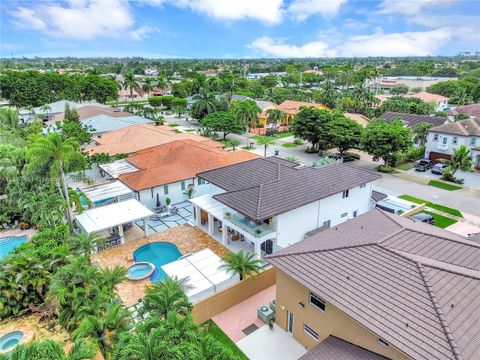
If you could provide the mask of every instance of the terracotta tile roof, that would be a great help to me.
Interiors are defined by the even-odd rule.
[[[416,125],[420,123],[428,123],[434,126],[439,126],[443,124],[449,120],[445,117],[432,116],[424,115],[420,115],[404,113],[396,112],[385,112],[379,117],[386,120],[389,122],[396,118],[400,118],[404,122],[407,127],[411,128],[415,128]]]
[[[355,113],[345,113],[345,116],[350,119],[356,121],[356,122],[364,127],[366,127],[369,123],[369,119],[365,116],[361,114]]]
[[[330,336],[302,356],[299,360],[386,360],[387,358],[355,345],[340,339],[334,336]]]
[[[480,278],[480,245],[445,230],[377,210],[373,211],[317,234],[267,257],[271,264],[326,300],[331,304],[388,342],[393,346],[414,359],[480,359]]]
[[[198,174],[203,178],[227,191],[214,196],[215,199],[255,220],[263,220],[271,217],[297,208],[321,199],[381,178],[377,173],[344,164],[334,164],[316,168],[307,167],[297,168],[295,163],[276,157],[256,159]]]
[[[472,119],[461,120],[456,122],[445,124],[440,126],[434,127],[429,130],[431,132],[445,133],[448,134],[464,136],[480,136],[480,118],[470,118]]]
[[[463,106],[453,109],[447,113],[452,116],[458,114],[465,114],[471,117],[478,118],[480,118],[480,104],[472,104],[464,106]]]
[[[81,121],[82,120],[98,115],[108,115],[114,117],[120,117],[130,116],[134,115],[128,112],[119,111],[115,109],[111,108],[102,108],[94,106],[85,106],[77,109]],[[56,118],[57,122],[59,119],[61,122],[64,118],[64,112],[63,114],[59,114]]]
[[[224,147],[220,142],[214,141],[208,138],[189,133],[176,133],[175,129],[169,126],[156,126],[152,124],[139,124],[104,133],[100,136],[94,137],[93,140],[98,145],[87,148],[87,150],[90,154],[105,153],[112,155],[124,153],[133,153],[143,149],[164,144],[178,140],[190,140],[200,142],[218,149]]]
[[[425,92],[418,92],[420,93],[409,95],[409,96],[417,98],[422,100],[426,102],[440,102],[449,100],[449,98],[436,94]]]
[[[226,151],[192,140],[182,140],[170,142],[166,144],[141,150],[126,159],[129,162],[141,170],[129,173],[120,175],[119,179],[133,190],[137,191],[163,185],[177,182],[182,180],[194,178],[198,173],[237,163],[256,158],[259,156],[243,150],[231,151]]]
[[[330,109],[326,106],[321,104],[297,101],[289,100],[285,100],[285,101],[278,105],[277,104],[277,108],[283,111],[284,113],[289,114],[297,114],[300,109],[300,107],[311,107],[320,108],[325,110],[329,110]]]

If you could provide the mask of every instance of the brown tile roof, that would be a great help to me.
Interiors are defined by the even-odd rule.
[[[455,122],[446,124],[432,128],[428,131],[433,132],[443,133],[462,136],[480,136],[480,118],[472,118],[470,119],[462,120]]]
[[[448,112],[448,114],[452,116],[458,114],[465,114],[471,117],[478,118],[480,118],[480,104],[472,104],[464,106],[463,106],[453,109]]]
[[[361,114],[353,113],[345,113],[345,116],[350,119],[353,120],[364,127],[366,127],[369,123],[370,122],[369,119],[365,116]]]
[[[480,359],[480,245],[447,231],[377,210],[373,211],[317,234],[267,257],[270,263],[312,291],[323,297],[328,302],[388,342],[396,348],[415,359]]]
[[[439,126],[443,124],[449,120],[444,117],[421,115],[412,114],[396,112],[385,112],[379,117],[389,122],[396,118],[400,118],[404,122],[407,127],[411,128],[415,128],[416,125],[420,123],[428,123],[434,126]]]
[[[372,196],[371,194],[372,199],[376,202],[380,201],[388,197],[386,194],[373,190],[372,191]]]
[[[257,159],[199,174],[203,178],[227,191],[213,197],[217,200],[255,220],[263,220],[271,217],[297,208],[332,195],[381,178],[377,173],[344,164],[332,164],[318,168],[304,167],[299,168],[293,163],[277,157],[271,157]]]
[[[329,337],[317,345],[301,357],[298,360],[386,360],[387,358],[353,344],[340,339],[334,336],[329,336]]]
[[[196,174],[205,171],[210,170],[256,158],[259,156],[243,150],[229,151],[225,151],[196,141],[188,140],[180,140],[138,151],[135,155],[130,156],[126,160],[141,170],[129,173],[120,175],[119,179],[133,190],[137,191],[196,177]]]
[[[133,153],[143,149],[164,144],[178,140],[188,140],[197,141],[216,148],[221,148],[224,146],[219,142],[213,141],[209,138],[189,133],[176,133],[175,129],[169,126],[156,126],[152,124],[138,124],[105,133],[92,139],[98,144],[86,149],[90,154],[105,153],[112,155],[124,153]]]
[[[82,120],[98,115],[108,115],[114,117],[120,117],[130,116],[134,115],[128,112],[119,111],[115,109],[111,108],[102,108],[94,106],[85,106],[77,109],[81,121]],[[57,121],[62,121],[64,118],[64,112],[63,114],[59,114],[56,118]]]
[[[289,100],[285,100],[285,101],[278,105],[277,104],[277,108],[283,111],[284,113],[289,114],[297,114],[300,109],[300,107],[311,107],[320,108],[325,110],[329,110],[330,109],[326,106],[321,104],[298,101]]]
[[[425,92],[418,92],[420,93],[409,95],[409,96],[417,98],[422,100],[426,102],[440,102],[444,101],[449,100],[449,98],[436,94]]]

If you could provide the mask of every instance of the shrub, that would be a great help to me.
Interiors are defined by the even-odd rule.
[[[381,165],[377,167],[377,171],[384,173],[392,173],[394,169],[391,166],[387,165]]]
[[[149,105],[153,107],[160,107],[162,104],[162,97],[149,97],[148,100]]]
[[[417,147],[411,147],[406,153],[406,160],[410,162],[418,160],[423,158],[425,153],[425,148],[424,146],[421,146]]]
[[[187,106],[187,99],[185,98],[173,98],[172,101],[172,107],[181,106],[186,108]]]
[[[161,97],[162,101],[162,104],[169,109],[173,108],[172,107],[173,101],[175,98],[174,96],[168,95],[167,96],[163,96]]]

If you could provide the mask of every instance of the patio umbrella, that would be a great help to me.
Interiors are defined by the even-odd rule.
[[[159,195],[157,192],[156,197],[156,206],[157,208],[161,206],[160,197],[159,199]]]

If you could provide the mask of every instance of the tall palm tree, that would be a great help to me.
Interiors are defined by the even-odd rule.
[[[223,257],[224,264],[219,268],[221,268],[239,275],[241,280],[247,277],[253,278],[254,274],[258,274],[260,272],[262,265],[262,261],[256,258],[254,254],[251,254],[242,250],[237,253],[233,252],[229,253]]]
[[[278,123],[283,124],[283,120],[285,119],[285,114],[282,110],[274,108],[273,109],[269,109],[266,111],[268,123],[280,124]]]
[[[166,88],[168,84],[168,83],[165,77],[161,75],[160,74],[157,78],[157,88],[162,89]]]
[[[106,243],[106,238],[97,233],[86,234],[81,232],[74,236],[70,238],[70,246],[71,250],[80,255],[90,256],[94,250],[95,251]]]
[[[250,145],[250,127],[255,125],[258,119],[258,115],[261,111],[257,104],[252,100],[244,100],[240,101],[236,101],[232,103],[232,111],[236,116],[239,123],[245,125],[246,141],[246,146],[249,147]]]
[[[7,355],[0,355],[0,360],[31,360],[38,359],[61,360],[90,360],[96,358],[96,347],[92,344],[82,339],[78,339],[74,343],[72,348],[66,353],[62,344],[52,340],[37,340],[29,343],[16,346],[12,352]]]
[[[454,148],[452,155],[450,160],[446,160],[447,168],[451,173],[451,177],[453,178],[455,173],[459,170],[466,171],[472,171],[473,162],[471,158],[470,151],[465,145],[462,145],[457,148]]]
[[[202,117],[208,114],[216,111],[217,105],[216,99],[214,94],[210,92],[208,88],[203,87],[198,94],[193,97],[192,112],[198,114],[202,114]]]
[[[64,139],[59,133],[51,133],[37,139],[30,147],[28,151],[31,166],[36,167],[40,167],[46,165],[50,166],[50,173],[53,179],[55,179],[59,193],[65,199],[67,206],[67,220],[72,227],[72,220],[70,208],[70,201],[67,178],[67,174],[79,171],[84,170],[86,166],[86,160],[80,151],[78,142],[72,138]]]
[[[133,91],[136,90],[140,89],[140,84],[136,81],[134,73],[132,71],[128,71],[124,76],[123,87],[125,90],[129,90],[130,92],[131,100],[133,103]]]
[[[154,89],[153,84],[153,79],[149,77],[148,77],[144,79],[144,83],[142,87],[143,90],[147,93],[147,97],[149,97],[151,91]]]
[[[421,146],[425,146],[427,139],[428,134],[428,130],[433,127],[433,125],[429,123],[421,122],[423,123],[418,123],[415,127],[413,131],[414,135],[414,141]]]
[[[263,146],[264,148],[264,157],[268,156],[267,155],[267,150],[268,146],[276,144],[275,143],[275,139],[270,136],[264,136],[262,137],[261,137],[256,140],[257,144]]]
[[[163,319],[166,319],[169,312],[173,312],[182,316],[186,316],[190,313],[192,306],[184,292],[184,285],[181,281],[167,277],[153,286],[147,288],[143,302],[143,307],[141,310],[141,314],[146,313],[153,314]]]
[[[0,128],[1,128],[6,131],[16,131],[20,129],[21,127],[19,119],[19,115],[18,111],[7,108],[3,109],[0,109]]]
[[[49,113],[52,109],[50,105],[47,104],[43,105],[40,109],[46,114],[46,118],[49,119]]]

